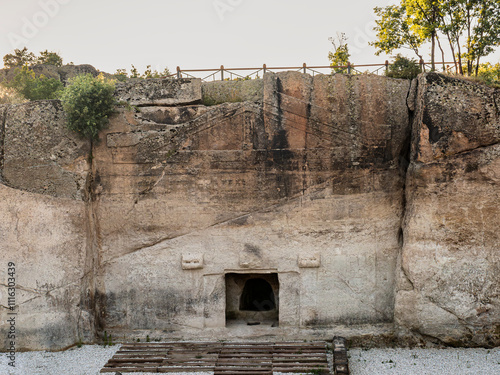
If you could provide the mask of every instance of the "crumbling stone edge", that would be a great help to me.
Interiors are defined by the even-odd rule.
[[[335,336],[333,339],[333,344],[332,348],[333,352],[333,369],[335,375],[350,375],[349,369],[348,362],[347,350],[346,339],[342,337]]]

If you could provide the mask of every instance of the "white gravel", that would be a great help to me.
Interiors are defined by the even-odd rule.
[[[358,349],[350,349],[348,353],[349,357],[349,364],[351,375],[422,375],[500,375],[500,348],[489,349],[372,349],[368,350]]]
[[[372,349],[368,350],[358,349],[349,349],[349,362],[351,375],[427,375],[500,375],[500,348],[490,350],[484,349]],[[9,367],[5,352],[0,354],[0,374],[5,375],[97,375],[106,362],[119,349],[119,345],[108,347],[91,345],[60,352],[29,352],[16,354],[16,368]],[[194,375],[194,373],[170,373],[174,375]],[[212,375],[208,371],[197,375]],[[137,375],[145,375],[151,373],[133,373]]]
[[[80,348],[75,348],[60,352],[22,352],[16,353],[16,365],[15,369],[8,365],[8,360],[5,353],[1,353],[0,368],[0,374],[4,375],[90,375],[99,374],[100,370],[119,348],[119,345],[105,347],[97,345],[85,345]]]

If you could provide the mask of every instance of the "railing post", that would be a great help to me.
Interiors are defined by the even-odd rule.
[[[220,68],[221,70],[221,81],[224,81],[224,67],[222,64]]]
[[[422,72],[425,72],[425,64],[423,59],[420,59],[420,63],[419,61],[420,67]]]
[[[177,78],[180,79],[181,77],[181,70],[179,66],[177,66]]]
[[[386,74],[388,72],[389,66],[389,62],[387,59],[385,62],[385,66]]]
[[[348,61],[347,66],[348,74],[351,74],[351,63],[349,62]]]
[[[303,73],[306,74],[307,70],[306,63],[303,63]]]
[[[266,72],[267,67],[266,64],[263,64],[263,74],[267,73]]]

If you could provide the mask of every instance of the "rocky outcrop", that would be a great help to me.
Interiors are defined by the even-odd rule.
[[[117,97],[135,107],[119,108],[90,154],[90,145],[65,130],[63,113],[57,100],[0,107],[0,157],[3,182],[0,193],[0,262],[19,262],[19,310],[23,312],[22,348],[61,348],[81,340],[90,342],[104,329],[114,337],[168,334],[168,338],[259,337],[317,338],[337,330],[350,337],[381,333],[399,342],[436,342],[457,345],[495,345],[499,344],[498,257],[498,210],[500,169],[498,91],[436,74],[423,75],[413,82],[374,76],[314,76],[293,72],[266,74],[262,80],[203,84],[198,80],[135,80],[117,86]],[[233,328],[235,313],[244,281],[261,276],[272,283],[280,326],[249,330]]]
[[[338,324],[392,322],[394,302],[394,270],[399,250],[398,239],[403,210],[403,175],[399,166],[404,142],[410,136],[406,99],[410,83],[378,77],[312,76],[297,73],[267,74],[263,83],[262,102],[226,103],[213,107],[186,106],[181,110],[194,116],[188,121],[178,114],[181,109],[163,107],[155,119],[165,119],[165,124],[151,122],[154,109],[140,107],[137,114],[126,111],[114,118],[94,153],[96,176],[94,186],[96,220],[100,235],[99,257],[103,271],[98,288],[106,327],[122,335],[123,327],[134,330],[152,328],[172,331],[171,335],[196,335],[202,328],[225,331],[226,319],[224,292],[226,270],[235,269],[249,273],[261,270],[278,273],[280,280],[280,327],[326,327]],[[180,260],[194,255],[204,259],[202,269],[185,270]],[[321,266],[312,268],[299,266],[299,257],[313,258],[321,253]],[[149,293],[141,292],[145,282]]]
[[[31,68],[37,77],[42,75],[48,78],[58,79],[66,86],[70,79],[82,74],[91,74],[95,77],[101,73],[92,66],[87,64],[77,65],[70,64],[59,67],[52,65],[39,64],[31,67]],[[0,83],[6,81],[10,81],[16,76],[16,68],[11,68],[9,69],[0,69]],[[110,74],[102,73],[109,77]]]
[[[90,149],[90,142],[80,139],[67,129],[65,116],[60,102],[56,100],[51,101],[36,101],[18,105],[4,106],[3,125],[0,137],[3,141],[1,171],[4,184],[10,187],[31,192],[45,194],[56,197],[64,197],[81,200],[85,193],[85,186],[88,169],[88,160]]]
[[[17,350],[61,349],[75,344],[80,339],[90,341],[85,335],[89,335],[94,339],[91,316],[83,310],[81,304],[81,281],[85,274],[85,263],[88,237],[86,227],[87,216],[84,202],[65,198],[58,198],[11,188],[0,183],[0,262],[4,269],[0,272],[1,282],[0,333],[2,334],[1,349],[8,348],[7,332],[10,327],[7,322],[12,316],[9,309],[7,283],[7,265],[13,261],[15,272],[8,277],[13,277],[16,290],[14,297],[16,330],[15,346]]]
[[[201,101],[201,81],[188,79],[132,79],[125,82],[119,82],[116,87],[116,96],[119,101],[124,101],[133,106],[173,106],[197,103]]]
[[[264,81],[261,79],[255,79],[254,80],[220,81],[206,82],[202,84],[202,100],[204,105],[215,105],[225,103],[251,101],[253,102],[262,101],[263,97],[263,87]]]
[[[500,338],[500,255],[498,251],[500,215],[498,204],[500,200],[500,114],[497,103],[498,91],[476,84],[435,74],[419,76],[413,125],[411,164],[408,171],[406,192],[407,206],[404,229],[404,245],[402,250],[400,279],[396,296],[396,321],[404,334],[408,331],[451,345],[498,345]]]

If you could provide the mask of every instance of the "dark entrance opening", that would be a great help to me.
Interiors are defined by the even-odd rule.
[[[274,293],[270,284],[262,278],[256,278],[247,280],[243,289],[240,300],[240,311],[270,311],[276,308]]]
[[[279,312],[279,285],[277,273],[260,273],[252,274],[228,273],[225,275],[226,287],[226,323],[236,324],[273,326],[274,327],[278,326]]]

